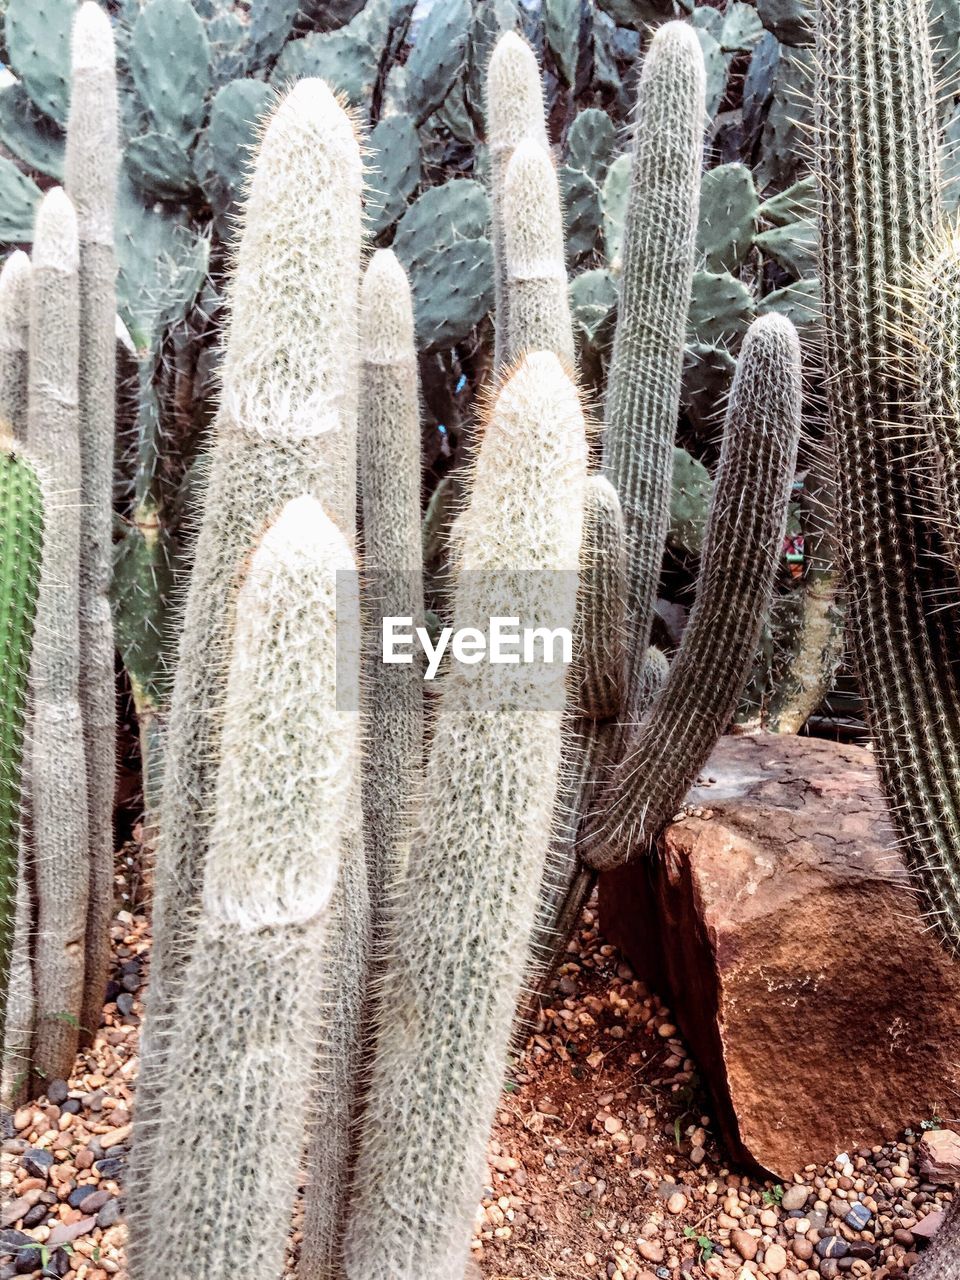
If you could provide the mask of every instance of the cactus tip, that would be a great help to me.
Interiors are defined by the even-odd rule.
[[[319,500],[308,493],[287,501],[276,521],[270,526],[253,558],[251,572],[255,571],[258,564],[297,569],[304,557],[327,564],[332,572],[352,569],[354,561],[345,537],[328,516]]]
[[[363,278],[361,290],[361,309],[364,358],[373,363],[395,363],[408,357],[414,351],[414,322],[410,286],[404,269],[392,250],[384,249],[375,252],[371,258]]]
[[[359,146],[352,118],[336,94],[324,80],[313,76],[297,81],[279,101],[273,114],[268,120],[261,146],[265,150],[278,144],[282,147],[297,142],[306,135],[320,134],[330,148],[341,147],[359,153]]]
[[[58,186],[50,189],[43,198],[37,210],[34,237],[33,266],[37,269],[47,268],[65,271],[77,270],[79,262],[79,237],[77,217],[75,207],[63,188]]]
[[[85,70],[108,70],[113,67],[115,58],[113,31],[109,16],[95,0],[85,0],[78,10],[74,21],[72,41],[72,66],[74,72]]]

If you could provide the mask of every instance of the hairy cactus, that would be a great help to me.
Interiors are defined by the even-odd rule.
[[[517,145],[505,173],[502,208],[507,284],[508,334],[504,357],[510,364],[526,351],[554,351],[570,369],[575,359],[564,252],[563,227],[559,187],[549,152],[537,141],[525,138]]]
[[[263,135],[249,191],[229,296],[230,312],[223,362],[221,403],[208,470],[201,523],[185,613],[169,730],[155,886],[153,964],[139,1088],[134,1177],[129,1214],[133,1258],[150,1246],[149,1181],[160,1072],[167,1053],[166,1027],[173,996],[182,979],[192,939],[191,912],[199,898],[206,857],[216,764],[220,754],[218,724],[224,693],[224,665],[233,623],[236,580],[250,545],[290,498],[312,493],[350,541],[355,533],[357,400],[356,325],[360,265],[361,161],[353,124],[323,81],[301,80],[280,103]],[[348,1025],[358,1014],[365,950],[366,875],[362,847],[344,861],[332,935],[338,937],[347,961],[337,993],[339,1025],[348,1041],[354,1034]]]
[[[417,870],[402,883],[390,921],[378,1037],[352,1200],[347,1246],[347,1275],[353,1280],[444,1280],[463,1273],[489,1132],[500,1092],[516,999],[520,991],[551,832],[561,746],[562,690],[536,687],[528,675],[505,694],[501,666],[451,670],[441,698],[428,766],[422,819],[412,841],[411,862]],[[501,612],[504,602],[530,624],[573,625],[586,473],[584,418],[574,389],[554,355],[540,352],[526,357],[497,397],[479,449],[470,505],[461,518],[461,561],[454,608],[456,626],[474,625]],[[516,440],[529,432],[539,441],[536,449],[517,451]]]
[[[364,559],[368,588],[376,602],[375,617],[412,617],[415,626],[423,623],[423,561],[420,527],[420,420],[413,315],[409,283],[394,253],[381,249],[371,259],[362,283],[360,321],[360,448],[363,501]],[[376,936],[383,907],[404,871],[409,820],[421,786],[424,728],[423,683],[418,664],[387,666],[380,660],[381,631],[378,624],[369,638],[368,711],[371,729],[364,774],[364,805],[368,871]]]
[[[37,934],[35,952],[36,1022],[34,1068],[39,1080],[69,1077],[77,1050],[83,993],[88,887],[86,776],[79,694],[80,453],[78,427],[79,307],[79,245],[76,212],[62,188],[53,188],[40,205],[35,232],[30,302],[28,444],[48,483],[45,545],[31,673],[31,755],[29,767],[33,853],[37,898]]]
[[[113,900],[113,804],[116,776],[116,724],[113,627],[108,594],[111,576],[113,476],[115,421],[115,287],[114,216],[118,154],[118,116],[114,43],[109,16],[92,0],[87,0],[78,10],[73,32],[72,90],[66,147],[66,189],[77,211],[80,245],[80,348],[79,385],[81,476],[80,627],[81,676],[80,699],[86,753],[90,881],[86,943],[85,994],[81,1018],[82,1036],[92,1036],[100,1021],[110,963],[110,928]]]
[[[156,1245],[141,1257],[140,1273],[148,1280],[203,1274],[211,1280],[279,1278],[299,1179],[302,1137],[316,1077],[316,1058],[327,1029],[323,1023],[324,986],[330,980],[327,938],[343,843],[349,840],[360,766],[359,697],[337,686],[348,669],[359,685],[358,653],[347,667],[337,649],[359,639],[359,594],[338,589],[337,572],[356,574],[352,551],[314,497],[290,500],[253,555],[237,598],[236,627],[223,707],[222,747],[195,944],[170,1017],[170,1079],[162,1094],[149,1208]],[[202,1146],[211,1161],[196,1158]]]
[[[491,171],[493,243],[497,329],[495,359],[497,369],[507,364],[510,328],[508,268],[506,239],[505,182],[508,165],[520,141],[530,140],[547,151],[548,147],[540,72],[533,52],[519,36],[509,31],[500,38],[491,57],[487,75],[487,126]]]
[[[19,250],[7,257],[0,274],[0,429],[22,440],[26,432],[30,276],[31,272],[30,261],[26,254]]]
[[[731,718],[759,640],[762,623],[769,607],[774,571],[784,530],[800,431],[801,401],[800,345],[792,323],[774,314],[755,320],[746,338],[734,382],[702,556],[703,565],[693,609],[678,653],[664,684],[630,738],[628,754],[618,762],[610,785],[613,803],[608,809],[602,800],[594,827],[585,836],[583,853],[592,866],[602,869],[623,860],[623,849],[641,848],[670,820]]]
[[[21,783],[27,686],[42,554],[43,524],[43,502],[37,474],[31,463],[17,452],[9,437],[0,436],[0,1047],[4,1042],[19,879],[18,860],[21,817]]]
[[[942,241],[924,265],[916,292],[923,314],[920,342],[919,385],[923,415],[935,461],[943,520],[943,536],[955,570],[960,575],[960,228],[952,226],[944,233]]]

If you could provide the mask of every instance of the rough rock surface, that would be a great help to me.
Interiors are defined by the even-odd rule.
[[[960,1182],[960,1135],[949,1129],[934,1129],[924,1134],[920,1143],[919,1153],[921,1174],[931,1182],[940,1185],[950,1185]]]
[[[923,928],[879,793],[870,752],[860,747],[786,736],[725,737],[654,856],[604,877],[599,895],[604,932],[670,1002],[714,1099],[721,1128],[735,1158],[787,1178],[812,1162],[885,1140],[948,1105],[960,1093],[960,967]]]

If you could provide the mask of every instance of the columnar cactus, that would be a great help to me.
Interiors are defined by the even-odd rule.
[[[351,1280],[444,1280],[463,1273],[484,1165],[486,1143],[501,1087],[514,1011],[529,955],[537,898],[550,841],[561,748],[563,673],[541,686],[527,675],[508,685],[500,666],[451,669],[440,702],[427,771],[423,814],[411,845],[412,874],[402,883],[389,924],[377,1041],[351,1206],[346,1271]],[[501,613],[507,600],[526,625],[573,626],[586,474],[586,428],[576,392],[552,353],[526,356],[496,399],[480,446],[469,506],[461,518],[461,553],[454,608],[454,626],[476,626]],[[517,450],[518,438],[536,438],[537,448]]]
[[[65,1078],[71,1073],[78,1043],[83,994],[88,891],[86,775],[79,693],[80,450],[78,429],[79,305],[79,240],[75,209],[63,190],[55,187],[43,198],[36,220],[30,299],[28,445],[44,474],[48,489],[45,544],[31,673],[30,787],[32,846],[37,899],[37,933],[35,951],[36,1022],[34,1068],[38,1079]]]
[[[166,1029],[172,999],[182,979],[191,946],[193,910],[199,899],[206,860],[215,775],[220,753],[219,725],[238,574],[253,542],[290,498],[312,493],[352,544],[356,507],[357,323],[361,228],[361,159],[352,122],[322,80],[301,80],[280,103],[264,131],[248,195],[229,297],[230,311],[222,371],[222,393],[183,628],[169,729],[154,901],[154,955],[138,1097],[135,1167],[129,1214],[133,1260],[150,1246],[149,1182],[159,1078],[168,1049]],[[362,846],[344,860],[331,929],[345,957],[331,1016],[348,1042],[354,1038],[365,962],[367,885]]]
[[[543,94],[539,70],[533,51],[517,34],[509,32],[500,38],[491,57],[487,77],[487,140],[490,153],[496,318],[496,339],[495,360],[498,370],[508,362],[510,325],[508,272],[506,239],[505,184],[507,169],[519,142],[529,140],[548,151]]]
[[[381,617],[411,617],[415,626],[423,623],[423,562],[420,523],[421,453],[418,383],[412,302],[407,278],[393,251],[379,250],[371,259],[362,283],[360,319],[360,449],[363,507],[364,560],[368,590],[376,603],[376,624],[369,635],[368,706],[370,729],[364,775],[364,807],[368,870],[375,923],[404,870],[409,821],[421,787],[424,731],[423,681],[419,663],[387,666],[381,662]]]
[[[26,254],[18,250],[7,258],[0,273],[0,430],[21,440],[25,439],[28,387],[28,336],[29,328],[30,260]]]
[[[510,364],[527,351],[554,351],[569,369],[573,368],[575,356],[564,252],[562,213],[557,177],[548,149],[537,140],[525,138],[517,146],[505,172],[502,208],[507,284],[508,331],[504,358]]]
[[[255,552],[237,597],[235,634],[223,706],[222,743],[196,936],[182,988],[171,1009],[168,1079],[162,1096],[149,1207],[154,1245],[140,1259],[140,1274],[149,1280],[200,1275],[213,1280],[279,1280],[299,1180],[302,1139],[315,1082],[317,1053],[324,1040],[324,988],[339,957],[330,953],[328,935],[340,861],[353,828],[360,767],[359,698],[359,593],[338,588],[337,572],[357,576],[352,550],[314,497],[290,500]]]
[[[923,268],[916,292],[917,300],[923,309],[919,370],[921,405],[935,459],[943,521],[943,536],[954,567],[960,574],[960,228],[952,226],[946,229]]]
[[[22,772],[27,684],[42,556],[43,502],[35,467],[16,450],[9,436],[0,436],[0,1047],[4,1042],[19,879],[18,852],[20,843]]]
[[[85,998],[81,1017],[82,1033],[91,1037],[100,1021],[109,971],[113,888],[113,807],[116,773],[116,725],[113,627],[108,596],[111,575],[115,392],[116,307],[114,233],[118,155],[118,115],[114,40],[109,16],[92,0],[79,8],[74,24],[72,51],[72,88],[66,147],[66,189],[77,211],[80,245],[80,375],[79,380],[81,483],[80,622],[81,672],[80,697],[86,756],[90,881],[86,946]]]

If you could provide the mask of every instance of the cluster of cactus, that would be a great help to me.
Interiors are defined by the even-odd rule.
[[[156,864],[151,985],[142,1042],[129,1213],[133,1275],[182,1274],[279,1276],[304,1134],[308,1162],[300,1274],[445,1279],[463,1272],[486,1147],[523,988],[542,968],[595,869],[640,855],[674,811],[731,717],[753,657],[779,554],[800,429],[800,346],[792,321],[775,313],[755,319],[744,336],[703,543],[703,569],[689,628],[672,670],[649,638],[669,519],[671,474],[696,247],[705,92],[702,44],[687,23],[661,26],[643,65],[621,242],[620,297],[600,473],[590,474],[590,437],[579,391],[559,178],[547,143],[541,75],[533,49],[511,30],[492,49],[486,91],[493,200],[470,181],[456,182],[464,222],[487,247],[501,358],[449,538],[451,567],[444,604],[455,627],[481,627],[501,615],[577,633],[575,663],[507,682],[498,666],[450,667],[425,741],[424,684],[416,666],[385,667],[377,644],[382,616],[424,617],[420,518],[420,411],[416,353],[417,271],[431,272],[429,255],[403,270],[412,235],[372,254],[361,281],[362,173],[355,125],[322,79],[301,78],[268,117],[247,194],[231,283],[221,383],[169,723]],[[225,1153],[216,1178],[196,1160],[198,1146]],[[277,1210],[266,1218],[255,1209],[269,1189]],[[362,541],[364,574],[350,572]],[[356,527],[358,469],[364,522]]]
[[[425,456],[435,480],[470,452],[470,394],[484,383],[492,358],[495,287],[485,177],[498,163],[486,137],[484,82],[489,54],[502,31],[520,28],[546,70],[548,118],[563,159],[556,172],[564,197],[574,336],[584,387],[598,395],[605,381],[614,324],[629,157],[618,153],[630,109],[633,68],[653,28],[671,18],[688,15],[704,53],[707,81],[706,176],[682,384],[681,421],[670,536],[671,600],[681,602],[692,581],[709,503],[708,467],[716,461],[715,441],[744,333],[755,315],[781,311],[809,333],[820,314],[805,152],[813,71],[812,24],[803,19],[805,4],[729,2],[723,13],[708,0],[545,0],[539,7],[512,0],[445,0],[416,15],[414,0],[347,0],[334,4],[258,0],[246,9],[232,0],[116,0],[115,9],[122,110],[122,167],[117,209],[118,303],[130,337],[122,367],[133,388],[122,404],[131,442],[122,457],[121,531],[112,586],[117,641],[134,692],[147,764],[166,720],[175,658],[177,577],[188,555],[190,522],[202,451],[214,413],[223,274],[258,120],[280,90],[302,75],[319,76],[347,97],[369,130],[365,228],[379,247],[392,246],[411,279],[424,407]],[[0,89],[0,140],[17,163],[0,157],[0,240],[30,240],[39,179],[63,177],[73,0],[9,0],[0,16],[0,48],[17,81]],[[816,603],[831,581],[810,556],[809,583],[780,572],[788,610],[818,620],[795,587],[809,585]],[[777,641],[801,667],[810,650],[805,629],[794,627]],[[792,677],[778,668],[767,681],[779,691]],[[152,809],[158,769],[147,768]],[[960,112],[949,127],[960,136]]]
[[[43,558],[36,590],[36,618],[26,699],[17,694],[20,715],[25,715],[27,748],[20,767],[18,751],[4,752],[4,765],[20,774],[18,791],[17,914],[11,969],[6,941],[0,999],[10,1005],[4,1058],[8,1089],[16,1096],[32,1074],[36,1083],[70,1075],[80,1040],[88,1042],[99,1025],[108,978],[113,897],[113,807],[115,784],[114,644],[108,595],[111,563],[115,377],[115,326],[113,213],[116,161],[116,97],[113,38],[108,19],[95,2],[79,8],[73,32],[73,87],[66,146],[66,190],[54,187],[36,209],[32,262],[19,252],[7,260],[0,283],[0,406],[4,431],[26,445],[44,481]],[[4,919],[10,919],[11,828],[5,823]]]
[[[931,925],[954,953],[960,951],[960,787],[956,765],[960,738],[960,687],[957,682],[958,534],[960,523],[956,478],[960,462],[960,240],[943,184],[952,176],[941,166],[935,59],[926,0],[817,0],[817,151],[828,388],[838,480],[840,534],[856,663],[880,770],[903,853]],[[930,1280],[960,1276],[960,1205],[958,1201],[931,1248],[911,1274]],[[940,96],[952,101],[957,90],[956,65]],[[957,39],[945,47],[957,62]]]

